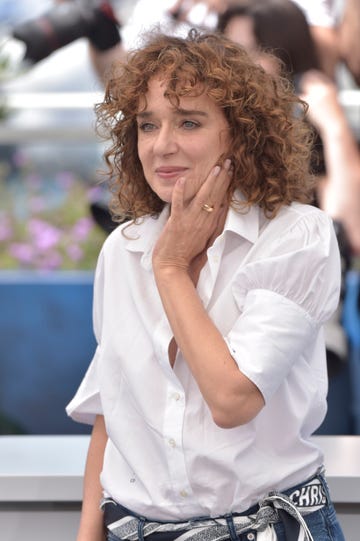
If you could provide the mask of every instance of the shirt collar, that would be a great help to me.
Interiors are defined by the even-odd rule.
[[[169,214],[169,205],[166,205],[158,216],[147,216],[140,218],[138,223],[130,225],[123,230],[125,237],[125,245],[128,250],[134,252],[143,252],[145,255],[150,253],[168,218]]]
[[[257,205],[253,205],[243,209],[230,207],[224,226],[224,232],[229,231],[241,236],[252,243],[255,243],[258,238],[260,229],[260,209]],[[235,193],[236,201],[244,201],[243,195],[238,191]]]
[[[141,252],[145,255],[149,255],[167,220],[169,215],[169,205],[166,205],[157,218],[148,216],[141,218],[138,224],[132,224],[126,228],[124,232],[126,236],[125,244],[127,249],[134,252]],[[259,214],[260,210],[258,206],[251,206],[245,210],[230,207],[225,221],[224,232],[229,231],[241,236],[254,244],[259,236],[260,218]],[[236,201],[243,201],[244,199],[240,192],[236,192]]]

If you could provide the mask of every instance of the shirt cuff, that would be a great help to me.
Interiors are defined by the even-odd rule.
[[[318,325],[305,310],[295,303],[285,297],[266,289],[254,289],[247,294],[242,313],[235,325],[225,339],[230,352],[241,372],[253,382],[260,390],[266,403],[273,396],[290,371],[292,367],[312,341],[318,330]]]

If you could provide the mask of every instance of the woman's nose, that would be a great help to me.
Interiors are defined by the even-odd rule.
[[[178,143],[173,128],[162,127],[157,131],[153,147],[154,153],[161,155],[171,154],[176,152],[178,148]]]

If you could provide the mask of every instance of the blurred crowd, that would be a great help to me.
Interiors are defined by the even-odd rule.
[[[345,86],[357,89],[360,84],[360,0],[153,0],[123,1],[91,0],[43,0],[36,3],[36,9],[30,2],[9,0],[1,3],[0,16],[7,34],[2,36],[2,50],[9,54],[9,74],[13,76],[40,63],[59,49],[81,38],[88,41],[88,54],[95,73],[103,85],[114,60],[121,58],[130,50],[140,44],[143,33],[157,27],[170,33],[184,35],[194,26],[207,31],[219,31],[246,48],[253,57],[265,70],[284,75],[290,79],[301,96],[309,105],[308,118],[316,133],[314,149],[313,170],[318,179],[314,202],[333,217],[341,249],[344,275],[351,266],[352,258],[360,255],[360,161],[359,144],[349,123],[339,99],[339,90]],[[328,346],[336,358],[346,358],[346,340],[338,320],[328,330]],[[97,208],[99,222],[110,232],[112,225],[106,208]]]
[[[5,41],[5,51],[10,50],[17,60],[8,69],[20,72],[40,62],[57,50],[80,38],[87,38],[89,55],[92,65],[100,80],[104,81],[112,62],[140,43],[142,33],[156,26],[175,34],[185,34],[190,27],[195,26],[208,30],[219,30],[248,49],[256,60],[269,70],[286,70],[302,97],[309,105],[309,120],[316,129],[318,137],[314,162],[314,170],[319,178],[317,198],[318,204],[332,215],[354,254],[360,254],[360,157],[357,143],[338,98],[338,91],[345,81],[338,76],[339,66],[346,67],[347,83],[356,89],[360,81],[360,31],[360,2],[356,0],[206,0],[159,0],[151,2],[140,0],[134,3],[125,0],[112,2],[100,0],[43,0],[30,7],[29,3],[18,0],[2,2],[0,17],[6,25],[11,47]],[[279,66],[269,65],[265,52],[270,49],[282,62]]]

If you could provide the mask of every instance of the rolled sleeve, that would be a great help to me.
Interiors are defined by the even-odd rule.
[[[292,301],[281,295],[265,289],[257,289],[249,292],[245,300],[243,313],[229,334],[226,339],[230,352],[242,373],[248,377],[260,390],[266,403],[272,397],[291,369],[293,363],[299,356],[306,345],[312,340],[318,329],[318,325],[305,310]]]
[[[241,268],[234,281],[232,289],[240,314],[226,338],[229,349],[240,370],[257,385],[266,402],[270,399],[290,372],[293,365],[302,357],[306,359],[306,350],[318,338],[321,326],[330,318],[338,305],[340,286],[340,263],[338,247],[331,220],[323,213],[315,209],[283,231],[277,231],[277,236],[264,247],[263,254],[258,260],[250,261]]]
[[[87,424],[94,424],[96,415],[102,415],[103,413],[98,384],[97,365],[100,354],[100,348],[98,347],[87,371],[75,395],[66,408],[67,414],[75,421]]]
[[[94,424],[96,415],[103,414],[101,399],[100,394],[98,367],[101,355],[101,341],[103,322],[103,300],[104,278],[104,259],[102,250],[99,255],[97,266],[95,274],[93,308],[93,318],[94,334],[98,344],[91,362],[83,379],[75,395],[66,408],[66,414],[76,421],[87,424]]]

